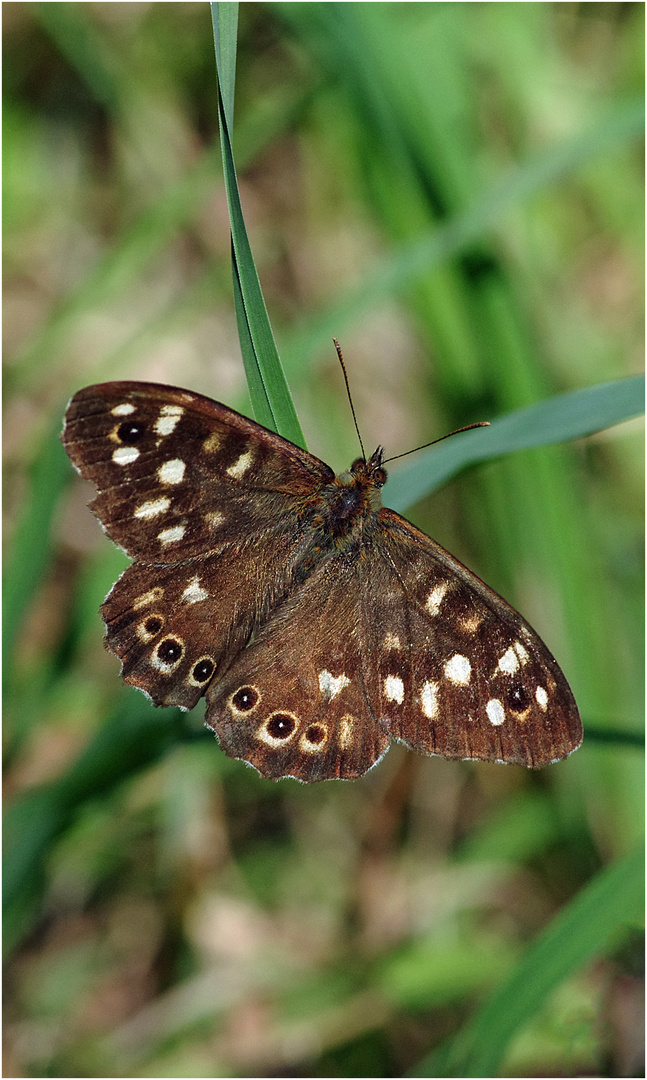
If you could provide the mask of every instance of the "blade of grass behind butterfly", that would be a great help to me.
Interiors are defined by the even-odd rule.
[[[634,376],[563,394],[493,420],[489,427],[458,435],[440,444],[421,451],[416,458],[393,474],[385,491],[384,502],[393,509],[401,512],[440,486],[463,468],[478,461],[495,458],[524,449],[564,442],[594,433],[642,414],[644,410],[645,390],[645,376]]]
[[[241,206],[231,142],[232,129],[238,4],[233,3],[212,3],[211,7],[218,78],[218,103],[224,178],[231,225],[234,296],[241,348],[254,414],[257,421],[303,447],[305,442],[279,359],[250,246]]]
[[[642,920],[644,911],[644,851],[640,847],[599,872],[553,920],[532,945],[512,975],[474,1016],[458,1035],[423,1060],[409,1076],[497,1076],[506,1050],[515,1034],[539,1012],[551,992],[586,963],[603,954],[624,937],[629,926]]]

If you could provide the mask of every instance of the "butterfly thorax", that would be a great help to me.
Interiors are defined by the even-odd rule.
[[[320,503],[314,524],[329,538],[333,540],[336,548],[343,548],[360,537],[365,519],[379,511],[382,505],[380,492],[388,477],[382,466],[384,450],[379,446],[368,461],[363,458],[357,459],[348,470],[337,475],[331,483],[322,489]]]

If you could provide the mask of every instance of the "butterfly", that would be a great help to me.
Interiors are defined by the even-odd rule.
[[[111,382],[83,388],[68,403],[62,441],[80,476],[95,483],[99,491],[91,506],[107,534],[134,560],[113,586],[101,608],[108,648],[121,660],[123,679],[146,693],[155,704],[190,709],[206,694],[206,719],[227,755],[245,760],[267,778],[293,777],[303,781],[360,777],[380,760],[393,738],[422,753],[540,767],[566,757],[582,743],[582,727],[574,697],[557,663],[534,630],[503,599],[429,537],[380,501],[387,477],[382,447],[338,475],[318,458],[222,404],[185,389],[143,382]]]

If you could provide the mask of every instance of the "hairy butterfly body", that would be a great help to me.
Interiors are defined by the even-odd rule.
[[[227,754],[248,761],[265,777],[291,776],[306,781],[361,776],[381,758],[393,737],[422,753],[539,767],[566,757],[582,743],[582,727],[573,695],[556,661],[531,627],[500,597],[426,535],[381,503],[380,491],[386,480],[382,448],[338,476],[319,459],[221,404],[186,390],[149,383],[111,382],[79,390],[68,406],[62,442],[81,475],[96,484],[99,493],[91,505],[107,533],[135,560],[117,581],[101,608],[108,646],[121,660],[123,679],[147,693],[155,704],[190,708],[206,693],[206,718]]]

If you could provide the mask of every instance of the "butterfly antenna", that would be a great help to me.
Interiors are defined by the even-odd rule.
[[[341,349],[339,343],[335,337],[333,340],[341,366],[345,382],[347,394],[356,430],[362,453],[363,460],[366,461],[366,457],[363,443],[361,437],[352,399],[346,370]]]
[[[427,443],[401,454],[397,455],[385,460],[383,464],[403,457],[433,445],[450,437],[476,428],[490,426],[490,422],[477,422],[455,430]]]

